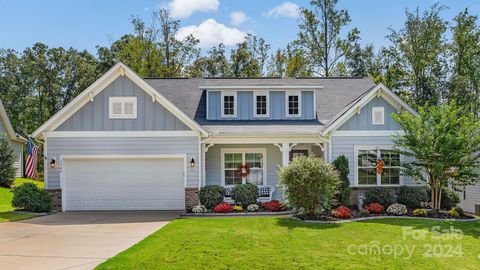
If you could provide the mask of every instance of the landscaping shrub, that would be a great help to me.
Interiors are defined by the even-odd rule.
[[[228,213],[233,211],[233,207],[230,204],[226,203],[221,203],[214,207],[213,212],[220,213]]]
[[[368,189],[365,195],[364,205],[368,205],[372,203],[378,203],[382,205],[391,205],[394,201],[392,196],[389,190],[382,188],[378,187],[375,187]]]
[[[247,207],[248,205],[256,203],[258,198],[258,188],[257,186],[253,184],[247,183],[248,184],[243,184],[237,185],[232,188],[232,198],[235,202],[243,207]]]
[[[409,209],[415,209],[421,207],[421,202],[424,202],[429,200],[428,194],[426,189],[422,187],[417,187],[401,186],[399,189],[397,196],[397,202],[404,205]]]
[[[396,203],[394,204],[393,204],[387,208],[387,213],[391,215],[401,216],[402,215],[406,215],[408,211],[407,208],[407,206],[402,204]]]
[[[248,212],[255,212],[259,210],[259,206],[256,204],[252,204],[248,206],[247,209]]]
[[[340,184],[340,181],[338,173],[333,166],[327,163],[320,158],[303,156],[296,158],[287,166],[280,169],[279,175],[282,186],[286,188],[286,192],[290,205],[298,209],[303,208],[307,216],[311,217],[315,217],[315,213],[320,212],[330,212],[331,208],[336,204],[336,198]]]
[[[233,207],[233,211],[238,212],[242,212],[243,210],[242,206],[238,205],[237,205]]]
[[[25,183],[18,187],[13,188],[12,192],[13,192],[12,206],[26,211],[39,212],[49,212],[52,207],[51,197],[46,190],[37,188],[36,184],[30,183]]]
[[[200,203],[206,207],[207,209],[211,209],[223,202],[225,193],[225,188],[221,186],[217,185],[209,185],[201,188],[199,194]]]
[[[263,208],[266,210],[270,211],[275,212],[283,210],[283,206],[282,203],[277,200],[271,200],[273,201],[266,202],[263,204]]]
[[[197,205],[193,207],[192,210],[193,213],[205,213],[207,210],[205,206],[201,205]]]
[[[368,205],[367,205],[366,209],[372,214],[380,214],[384,212],[384,206],[378,203],[372,203]]]
[[[14,183],[16,171],[14,167],[15,155],[13,150],[4,136],[0,131],[0,187],[10,187]]]
[[[428,214],[426,209],[420,208],[419,209],[415,209],[412,214],[415,216],[420,216],[424,217],[428,215],[426,214]]]
[[[460,216],[460,215],[455,209],[455,208],[450,209],[452,210],[447,211],[448,216],[455,218],[461,217]]]
[[[352,216],[352,212],[350,208],[347,207],[342,205],[333,210],[333,215],[337,218],[339,218],[344,219],[349,218]]]
[[[465,212],[464,212],[463,208],[456,206],[458,207],[452,208],[457,211],[460,216],[465,216]]]
[[[345,205],[350,205],[350,200],[351,192],[349,176],[349,163],[347,158],[343,155],[341,155],[336,158],[332,163],[336,170],[338,171],[341,183],[339,187],[339,192],[337,196],[337,199],[338,203]]]
[[[446,188],[444,188],[443,190],[442,188],[441,201],[441,208],[447,210],[456,207],[460,202],[460,197],[458,193],[450,189]]]
[[[364,217],[368,217],[370,214],[370,212],[366,209],[361,209],[360,212],[360,216]]]

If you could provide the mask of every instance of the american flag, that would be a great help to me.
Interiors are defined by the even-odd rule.
[[[38,146],[36,146],[31,139],[28,140],[27,146],[27,150],[26,171],[26,175],[27,177],[36,178],[37,174],[37,169],[36,171],[37,166]]]

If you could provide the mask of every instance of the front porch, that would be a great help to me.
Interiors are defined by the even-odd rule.
[[[288,165],[293,158],[304,155],[308,156],[313,155],[328,160],[328,140],[321,138],[306,138],[288,141],[274,140],[254,140],[250,139],[247,143],[245,138],[230,139],[216,138],[202,144],[202,186],[209,185],[221,185],[226,187],[230,187],[239,184],[251,183],[263,187],[267,186],[273,190],[272,199],[283,200],[283,195],[279,183],[277,172],[280,167]],[[248,165],[249,169],[249,174],[243,177],[237,174],[237,170],[242,165]]]

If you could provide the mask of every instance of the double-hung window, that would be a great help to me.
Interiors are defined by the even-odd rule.
[[[137,119],[137,97],[109,97],[109,119]]]
[[[257,185],[264,185],[266,182],[266,167],[265,163],[266,159],[266,153],[265,149],[222,149],[222,184],[226,186],[249,183]],[[243,177],[238,174],[238,170],[243,165],[248,165],[249,173],[246,177]]]
[[[286,116],[289,117],[301,117],[301,92],[299,91],[287,91],[286,94]]]
[[[221,95],[222,102],[221,105],[221,116],[226,118],[231,117],[236,117],[237,112],[236,109],[237,96],[236,92],[222,92]]]
[[[269,115],[269,96],[268,92],[254,92],[254,117],[268,117]]]
[[[400,155],[388,147],[364,146],[356,146],[356,152],[355,162],[356,164],[356,181],[359,186],[366,185],[366,186],[379,185],[401,185],[400,165],[401,167]],[[384,161],[383,172],[382,174],[377,173],[377,163],[380,159]]]

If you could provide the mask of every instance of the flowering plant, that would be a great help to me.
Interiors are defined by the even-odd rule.
[[[384,206],[378,203],[372,203],[368,205],[367,205],[366,209],[370,212],[368,213],[376,214],[380,214],[384,212]]]
[[[420,209],[416,209],[413,211],[413,215],[416,216],[427,216],[428,213],[427,213],[426,209],[418,208]]]
[[[283,205],[277,200],[271,200],[273,201],[265,202],[263,205],[263,206],[266,210],[274,212],[281,211],[283,209]]]
[[[200,205],[197,205],[192,208],[192,212],[195,213],[205,213],[207,210],[205,206],[198,204]]]
[[[238,212],[242,212],[243,210],[243,208],[239,205],[237,205],[233,207],[233,211]]]
[[[221,203],[214,207],[213,212],[220,213],[228,213],[233,211],[233,207],[230,204],[226,203]]]
[[[456,218],[460,217],[460,215],[456,209],[454,208],[450,209],[452,210],[447,211],[448,216],[455,218]]]
[[[392,215],[396,215],[399,216],[407,214],[407,208],[405,205],[397,203],[396,203],[394,204],[393,204],[387,208],[387,213]]]
[[[351,209],[347,207],[342,205],[333,210],[333,214],[335,217],[344,219],[349,218],[351,217],[352,213]]]
[[[259,206],[256,204],[252,204],[248,206],[247,209],[248,212],[255,212],[259,210]]]

